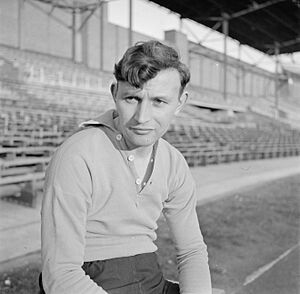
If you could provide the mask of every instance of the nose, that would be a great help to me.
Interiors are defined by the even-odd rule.
[[[136,110],[135,115],[134,117],[137,122],[141,124],[144,123],[148,122],[151,118],[152,113],[151,106],[147,101],[143,101],[139,103]]]

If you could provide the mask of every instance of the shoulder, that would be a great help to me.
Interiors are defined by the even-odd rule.
[[[65,173],[69,173],[72,171],[77,170],[79,174],[82,174],[91,168],[95,162],[102,159],[103,153],[101,149],[109,144],[109,140],[105,134],[104,131],[99,128],[94,127],[94,128],[81,129],[72,135],[63,142],[57,149],[54,153],[47,168],[47,178],[57,178],[60,172]]]
[[[165,159],[168,159],[169,165],[170,163],[171,168],[183,166],[187,167],[187,164],[185,159],[181,152],[167,141],[165,139],[161,138],[159,143],[161,151],[162,154]]]
[[[100,148],[109,143],[109,140],[105,133],[101,127],[90,127],[88,128],[80,129],[73,134],[64,141],[57,149],[56,154],[64,155],[68,155],[70,156],[75,154],[80,155],[84,154],[88,154],[94,149]]]
[[[191,175],[189,167],[184,157],[181,152],[165,140],[160,138],[158,155],[157,157],[159,161],[157,164],[159,166],[159,170],[161,174],[167,176],[167,181],[170,192],[185,184],[190,182]]]

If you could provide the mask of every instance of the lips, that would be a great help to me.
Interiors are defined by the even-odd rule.
[[[140,135],[144,135],[148,134],[153,131],[153,129],[147,128],[142,128],[134,127],[129,128],[135,133]]]

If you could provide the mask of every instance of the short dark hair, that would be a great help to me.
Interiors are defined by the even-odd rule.
[[[122,58],[114,67],[114,75],[117,81],[124,81],[137,88],[141,88],[145,82],[155,77],[160,70],[171,68],[175,69],[179,72],[181,85],[181,92],[183,91],[190,79],[190,72],[186,65],[181,62],[179,55],[175,49],[161,43],[162,42],[151,40],[153,41],[139,42],[127,49]]]

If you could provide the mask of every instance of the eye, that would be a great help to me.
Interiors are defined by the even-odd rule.
[[[153,101],[154,105],[159,106],[163,106],[161,105],[166,104],[166,101],[163,100],[159,98],[155,98]]]
[[[129,97],[125,97],[125,101],[128,103],[133,104],[138,102],[139,100],[139,98],[134,96],[127,96]]]

